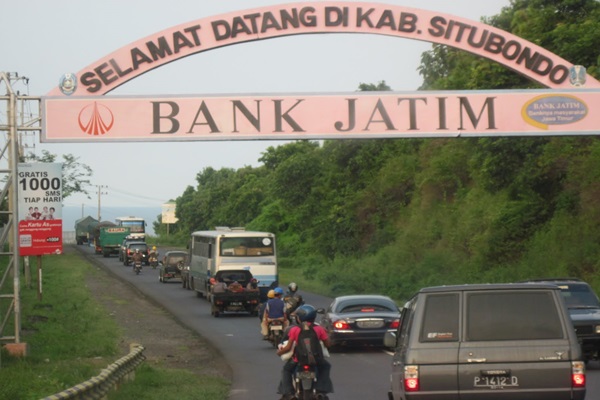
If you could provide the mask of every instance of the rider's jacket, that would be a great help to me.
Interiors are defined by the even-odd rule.
[[[283,300],[279,298],[274,298],[267,301],[266,310],[269,319],[283,318],[284,316],[285,304]]]

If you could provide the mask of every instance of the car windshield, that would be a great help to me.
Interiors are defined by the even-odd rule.
[[[381,299],[361,299],[359,300],[351,300],[340,302],[336,308],[335,312],[340,313],[362,313],[385,312],[398,312],[398,309],[394,303],[392,302]]]
[[[597,297],[589,286],[580,284],[560,284],[558,285],[561,290],[562,295],[568,308],[600,308],[600,305]]]
[[[129,247],[131,250],[135,250],[146,251],[147,249],[147,245],[143,244],[130,244]]]

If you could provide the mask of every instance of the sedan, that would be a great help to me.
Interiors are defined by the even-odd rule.
[[[383,346],[383,338],[386,332],[398,330],[400,315],[400,310],[393,300],[387,296],[377,295],[350,295],[336,298],[325,311],[320,323],[326,330],[330,338],[332,347],[336,348],[353,345],[366,345]]]

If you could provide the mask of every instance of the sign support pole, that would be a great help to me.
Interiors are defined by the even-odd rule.
[[[38,286],[37,284],[38,290],[38,301],[42,301],[42,256],[38,254],[37,258],[37,262],[38,280]]]

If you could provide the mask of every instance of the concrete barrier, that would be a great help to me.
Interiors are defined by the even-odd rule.
[[[146,359],[143,354],[144,346],[134,343],[130,345],[130,353],[126,356],[118,360],[101,371],[99,375],[59,393],[43,398],[42,400],[88,399],[99,400],[106,400],[108,393],[112,390],[116,390],[121,383],[135,379],[135,369]]]

